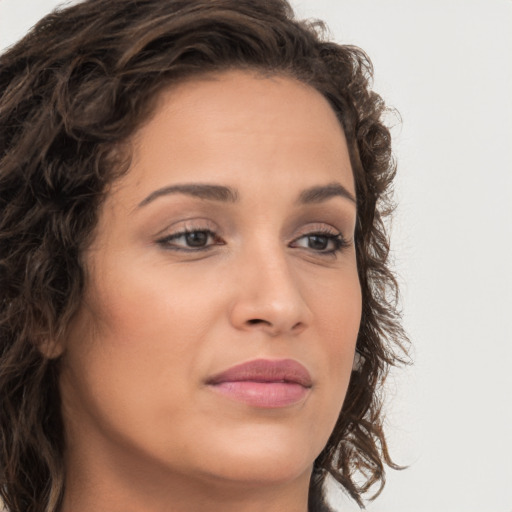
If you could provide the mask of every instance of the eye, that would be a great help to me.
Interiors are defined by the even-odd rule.
[[[169,250],[184,251],[190,252],[210,249],[213,245],[223,245],[224,243],[216,233],[209,229],[185,229],[185,230],[169,235],[157,240],[157,243]]]
[[[294,240],[291,245],[293,247],[306,249],[315,252],[323,254],[334,254],[342,250],[349,245],[349,242],[345,239],[341,233],[335,233],[319,231],[306,234]]]

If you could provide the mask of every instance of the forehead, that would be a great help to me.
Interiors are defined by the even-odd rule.
[[[254,70],[230,70],[219,73],[209,73],[188,79],[164,90],[159,96],[158,105],[151,120],[163,120],[163,116],[185,116],[194,122],[199,115],[205,129],[211,128],[228,129],[232,127],[239,129],[246,123],[247,131],[259,128],[269,131],[281,130],[289,134],[309,127],[328,139],[335,137],[344,136],[342,127],[333,110],[324,96],[314,88],[292,77],[281,74],[269,74]],[[182,126],[187,127],[182,117],[179,121]],[[192,126],[196,133],[198,126]],[[295,123],[287,122],[293,119]]]
[[[187,80],[163,91],[157,101],[153,116],[136,133],[132,139],[133,147],[132,165],[127,177],[129,181],[136,180],[139,186],[148,188],[162,186],[168,174],[186,181],[191,178],[203,181],[219,180],[244,182],[255,173],[274,179],[277,172],[285,178],[319,180],[319,172],[327,170],[344,181],[344,185],[353,190],[352,171],[343,129],[328,101],[315,89],[295,79],[281,75],[271,76],[244,71],[229,71],[219,74],[211,74]],[[291,168],[295,169],[295,173],[283,173]]]

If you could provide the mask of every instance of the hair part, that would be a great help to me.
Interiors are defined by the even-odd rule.
[[[86,271],[82,257],[94,234],[99,208],[110,184],[129,168],[129,139],[152,115],[160,92],[185,79],[236,68],[292,77],[313,87],[326,97],[344,128],[356,184],[357,205],[356,250],[363,301],[363,311],[356,349],[361,362],[353,372],[340,417],[326,446],[315,461],[310,490],[310,510],[326,510],[322,484],[329,474],[359,503],[375,484],[379,492],[385,482],[385,465],[396,468],[389,455],[384,434],[381,389],[390,366],[404,361],[407,339],[401,327],[397,302],[398,286],[389,267],[389,239],[383,222],[392,209],[391,188],[396,169],[391,150],[391,136],[382,119],[387,109],[381,98],[371,90],[372,66],[366,54],[358,48],[326,41],[323,23],[295,20],[287,0],[88,0],[45,16],[23,40],[0,56],[0,352],[0,494],[11,512],[57,512],[64,492],[65,472],[63,455],[65,446],[58,387],[59,360],[43,356],[40,344],[65,339],[68,324],[81,305]]]

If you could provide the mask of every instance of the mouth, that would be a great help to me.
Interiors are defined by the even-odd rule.
[[[308,371],[303,365],[292,359],[276,360],[258,359],[234,366],[208,379],[206,383],[213,390],[230,399],[258,408],[277,408],[286,407],[303,402],[312,387],[312,379]]]

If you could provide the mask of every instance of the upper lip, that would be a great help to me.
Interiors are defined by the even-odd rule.
[[[306,368],[298,362],[292,359],[273,360],[262,359],[258,359],[236,365],[222,372],[215,375],[207,380],[207,384],[214,385],[226,382],[247,381],[260,382],[275,382],[296,383],[308,388],[312,386],[312,379],[310,374]]]

